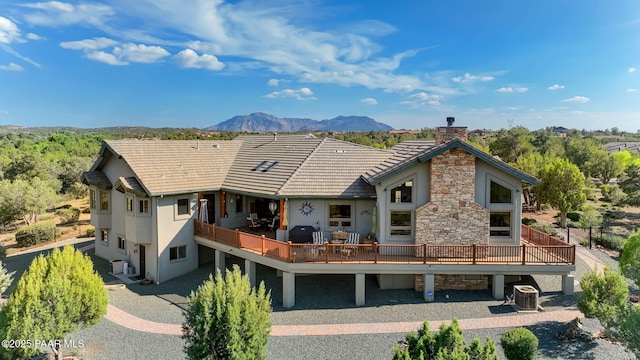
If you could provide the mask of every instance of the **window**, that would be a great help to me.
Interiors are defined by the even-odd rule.
[[[94,189],[90,189],[89,192],[90,208],[92,209],[96,209],[97,207],[96,195],[96,191]]]
[[[108,246],[108,242],[109,238],[108,239],[109,231],[108,229],[101,229],[100,232],[100,239],[102,244]]]
[[[124,237],[120,236],[118,236],[118,249],[121,250],[126,250],[126,239]]]
[[[241,213],[245,210],[243,210],[244,206],[244,200],[242,195],[236,195],[235,199],[236,207],[236,213]]]
[[[490,236],[511,237],[511,212],[490,212]]]
[[[493,181],[491,181],[490,188],[490,202],[493,203],[508,203],[508,204],[512,203],[512,191],[508,188]]]
[[[110,196],[110,192],[101,190],[100,193],[100,211],[109,211],[110,207],[109,208]]]
[[[351,227],[352,220],[351,213],[351,205],[347,204],[329,204],[329,227]]]
[[[129,196],[127,196],[125,197],[126,201],[126,212],[129,214],[133,214],[133,197]]]
[[[177,199],[177,215],[189,215],[190,213],[189,203],[189,199],[187,198],[180,198],[182,199]]]
[[[412,180],[409,180],[396,187],[391,190],[390,195],[391,196],[390,203],[412,203]]]
[[[184,259],[186,258],[186,244],[182,246],[172,247],[169,249],[170,261]]]
[[[149,214],[149,200],[147,199],[139,199],[138,202],[138,213],[141,214]]]
[[[412,211],[393,211],[393,209],[390,213],[390,235],[411,235],[412,231]]]

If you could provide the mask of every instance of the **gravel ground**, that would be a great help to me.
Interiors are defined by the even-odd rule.
[[[257,265],[258,280],[263,281],[272,294],[273,304],[272,323],[276,325],[348,323],[437,320],[464,319],[508,315],[514,313],[511,307],[501,306],[502,302],[492,298],[490,291],[437,291],[433,303],[424,303],[421,294],[411,290],[378,290],[375,276],[366,276],[367,306],[354,307],[354,275],[309,275],[296,278],[296,306],[290,310],[282,307],[282,283],[275,270]],[[271,337],[268,348],[268,358],[288,360],[307,359],[389,359],[393,357],[392,347],[407,334],[342,335],[338,336]],[[86,347],[75,352],[87,359],[138,359],[142,358],[173,359],[185,358],[182,352],[183,341],[177,336],[149,334],[126,329],[104,319],[97,326],[75,333],[74,338],[83,340]],[[108,291],[110,303],[125,311],[147,320],[177,324],[182,322],[182,311],[188,294],[207,278],[214,266],[209,265],[185,276],[157,285],[145,286],[134,284]],[[547,323],[529,327],[541,340],[537,359],[635,359],[634,355],[621,346],[600,340],[588,343],[580,340],[561,343],[553,337],[564,324]],[[549,311],[574,305],[581,289],[576,284],[576,295],[567,296],[560,293],[561,281],[559,276],[523,277],[521,282],[533,285],[540,291],[540,304]],[[504,358],[499,342],[500,335],[507,329],[484,329],[464,332],[468,344],[475,335],[483,339],[488,336],[496,341],[500,357]],[[8,258],[5,262],[10,270],[25,270],[33,256],[26,254]],[[106,272],[107,261],[93,256],[98,272],[108,281],[115,279]],[[576,281],[589,270],[585,263],[578,259],[575,273]],[[585,319],[587,331],[594,332],[600,329],[597,321]],[[597,250],[592,250],[598,257],[617,266],[616,260]],[[242,263],[238,258],[227,258],[227,264]],[[507,285],[506,292],[510,292],[511,285]]]

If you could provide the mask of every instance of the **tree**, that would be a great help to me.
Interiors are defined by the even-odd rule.
[[[598,211],[592,206],[583,206],[583,212],[579,220],[580,227],[585,228],[601,227],[603,221],[602,217]]]
[[[572,139],[567,143],[566,150],[566,157],[574,164],[588,177],[592,176],[596,176],[599,174],[594,174],[594,165],[595,159],[600,159],[605,158],[608,154],[605,148],[600,143],[593,139],[588,138],[584,139]]]
[[[640,357],[640,336],[639,332],[640,326],[640,305],[631,306],[627,317],[621,326],[620,337],[624,344],[632,351],[636,354],[636,357]]]
[[[491,154],[501,157],[499,158],[508,163],[515,163],[519,157],[532,151],[533,147],[529,141],[530,137],[529,131],[525,128],[521,126],[517,126],[508,130],[500,129],[494,136],[489,146]]]
[[[605,184],[609,183],[610,180],[619,176],[623,171],[624,166],[622,162],[618,158],[611,155],[607,155],[607,156],[600,160],[600,162],[594,162],[593,172],[599,174],[601,181]]]
[[[586,201],[586,196],[583,192],[585,178],[576,165],[572,164],[568,160],[559,158],[543,168],[540,172],[541,184],[537,190],[541,198],[560,212],[561,216],[560,227],[566,228],[566,212],[578,210]]]
[[[462,336],[463,332],[455,318],[450,325],[442,324],[436,334],[432,333],[429,329],[428,321],[424,322],[422,328],[419,329],[417,335],[411,332],[406,336],[404,344],[407,345],[403,348],[396,345],[394,348],[394,360],[432,359],[453,360],[498,360],[497,356],[495,343],[489,338],[487,338],[484,346],[476,336],[468,349]]]
[[[550,155],[544,156],[537,152],[531,152],[518,158],[514,166],[527,173],[536,177],[540,177],[540,173],[546,164],[551,163],[555,158]],[[523,194],[526,205],[527,204],[533,205],[537,203],[540,205],[541,200],[538,193],[538,189],[528,185],[523,187]]]
[[[628,237],[624,243],[622,252],[620,258],[620,267],[623,274],[634,281],[637,286],[640,286],[640,231]]]
[[[185,320],[182,326],[183,332],[182,337],[185,341],[184,351],[189,359],[265,359],[268,339],[271,325],[270,319],[271,305],[270,293],[266,292],[264,284],[260,283],[258,289],[251,288],[248,277],[242,275],[238,266],[234,264],[233,271],[226,270],[225,278],[218,269],[215,278],[211,275],[196,291],[191,293],[188,299],[188,309],[184,312]]]
[[[587,317],[598,319],[605,329],[605,331],[609,336],[616,337],[619,327],[626,315],[628,297],[629,293],[628,286],[623,276],[618,272],[612,269],[607,265],[600,275],[597,268],[583,276],[580,282],[583,292],[577,303],[578,309]]]
[[[627,168],[621,178],[619,185],[622,190],[627,196],[626,203],[633,206],[640,206],[640,164],[631,163]]]
[[[6,290],[12,283],[14,279],[13,278],[14,273],[15,275],[15,271],[11,272],[8,272],[4,265],[0,263],[0,295],[3,295]]]
[[[94,269],[91,259],[72,247],[68,246],[61,249],[55,248],[49,256],[41,255],[34,259],[27,271],[23,274],[5,306],[0,313],[0,333],[3,339],[25,339],[55,341],[52,350],[58,359],[62,358],[62,344],[65,337],[81,328],[91,326],[99,322],[105,313],[108,300],[103,280]],[[13,357],[27,357],[35,355],[42,350],[33,346],[5,349]]]

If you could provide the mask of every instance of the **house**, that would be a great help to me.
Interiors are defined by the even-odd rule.
[[[333,139],[301,135],[244,135],[233,140],[215,141],[110,140],[104,142],[98,159],[82,179],[90,188],[91,223],[96,227],[96,254],[110,260],[124,260],[133,267],[134,273],[160,282],[189,272],[214,259],[217,267],[224,267],[224,253],[230,253],[245,259],[245,270],[250,274],[255,271],[255,262],[283,271],[283,304],[290,308],[295,302],[295,275],[301,273],[347,273],[356,275],[356,304],[364,304],[364,275],[375,273],[382,288],[413,288],[424,292],[426,300],[438,289],[486,289],[491,284],[495,298],[503,298],[505,276],[537,273],[562,275],[563,291],[572,293],[575,248],[562,244],[553,248],[550,238],[538,246],[522,244],[521,203],[522,184],[538,185],[538,180],[467,143],[466,127],[437,127],[435,140],[408,140],[386,150],[377,149]],[[356,256],[344,258],[334,254],[353,254],[345,245],[328,244],[324,257],[317,258],[317,246],[290,242],[289,231],[297,227],[321,232],[329,238],[337,231],[356,233],[372,241],[350,248]],[[233,230],[243,226],[252,212],[262,219],[280,215],[274,240]]]

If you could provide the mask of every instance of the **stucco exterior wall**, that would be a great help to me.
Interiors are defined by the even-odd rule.
[[[157,249],[155,255],[158,260],[156,267],[147,269],[155,282],[161,282],[187,273],[196,269],[198,265],[198,252],[197,245],[193,239],[194,229],[193,224],[193,220],[197,218],[197,194],[183,194],[185,195],[165,196],[157,199],[157,205],[156,209],[158,225]],[[186,246],[186,259],[170,260],[170,247]],[[189,215],[177,215],[177,200],[182,198],[188,198],[190,211]]]

